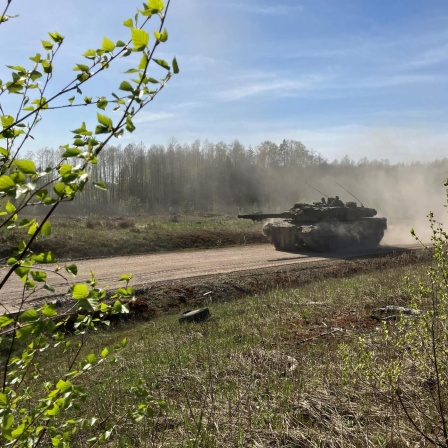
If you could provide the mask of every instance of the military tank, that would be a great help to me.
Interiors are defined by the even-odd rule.
[[[383,217],[374,217],[378,214],[375,209],[357,205],[356,202],[343,202],[337,197],[324,199],[313,204],[297,203],[288,211],[280,213],[266,213],[242,214],[237,217],[256,221],[275,220],[264,225],[263,232],[278,251],[292,252],[310,251],[325,252],[341,251],[349,249],[370,248],[378,246],[387,228],[387,219]]]

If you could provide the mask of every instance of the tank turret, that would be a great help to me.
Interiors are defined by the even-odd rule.
[[[358,206],[356,202],[342,202],[337,195],[335,198],[328,198],[312,204],[304,203],[297,203],[288,211],[277,213],[259,213],[238,215],[239,218],[250,219],[256,221],[275,220],[264,225],[263,232],[277,250],[292,252],[307,250],[322,252],[337,251],[358,248],[365,248],[378,246],[384,235],[387,225],[387,218],[375,217],[377,213],[376,209]]]

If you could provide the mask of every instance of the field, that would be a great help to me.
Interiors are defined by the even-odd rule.
[[[74,433],[74,446],[89,446],[96,433],[106,434],[108,447],[385,447],[432,446],[431,441],[444,439],[434,404],[436,397],[432,375],[423,368],[406,371],[397,394],[391,379],[390,362],[395,360],[403,318],[401,314],[383,318],[380,309],[390,306],[415,307],[415,289],[426,277],[429,257],[405,253],[399,256],[333,261],[324,267],[310,263],[300,270],[291,267],[264,273],[255,280],[248,274],[244,280],[218,276],[206,286],[218,292],[207,296],[192,279],[188,288],[138,291],[132,319],[122,317],[79,336],[68,336],[68,345],[44,352],[32,361],[42,376],[40,385],[59,377],[79,360],[90,359],[86,373],[75,380],[83,388],[85,401],[79,410],[68,410],[71,417],[91,417],[90,424]],[[38,241],[46,249],[69,242],[70,257],[101,256],[248,243],[261,241],[260,225],[228,217],[166,217],[160,220],[130,219],[106,219],[54,220],[52,236]],[[208,307],[212,316],[204,322],[180,324],[178,311],[186,297],[189,305]],[[1,354],[8,354],[8,341],[5,337],[0,346]],[[174,305],[142,306],[152,301]],[[106,346],[111,353],[99,366]],[[406,348],[415,354],[420,350],[419,345]]]
[[[56,216],[51,219],[53,233],[47,237],[41,237],[34,247],[34,251],[51,250],[57,256],[72,259],[92,258],[168,251],[192,248],[192,249],[218,247],[265,242],[265,238],[261,231],[261,224],[225,215],[203,214],[199,215],[179,215],[173,216],[165,215],[134,217],[66,217]],[[0,234],[0,256],[9,256],[12,250],[26,235],[26,229],[14,229],[16,231]]]
[[[372,260],[372,271],[341,278],[317,279],[299,288],[280,289],[232,300],[207,301],[211,316],[207,322],[180,325],[177,315],[167,315],[154,319],[119,323],[83,338],[81,355],[94,352],[98,358],[104,347],[112,347],[127,338],[127,346],[116,354],[115,362],[105,362],[100,369],[93,369],[81,378],[88,398],[82,410],[99,418],[90,430],[77,432],[77,444],[84,446],[92,431],[109,431],[110,438],[107,446],[125,447],[129,446],[242,447],[386,447],[427,446],[423,437],[416,432],[395,400],[364,378],[362,384],[354,380],[361,376],[354,366],[348,366],[343,353],[356,352],[360,336],[367,337],[375,351],[386,358],[390,353],[387,341],[380,336],[385,324],[371,318],[376,309],[389,305],[409,306],[410,297],[403,278],[411,273],[416,282],[424,277],[425,267],[404,257],[400,266],[378,268]],[[74,348],[51,358],[56,360],[42,359],[41,369],[48,375],[69,364],[78,349]],[[135,418],[135,409],[143,400],[153,404],[143,419]]]

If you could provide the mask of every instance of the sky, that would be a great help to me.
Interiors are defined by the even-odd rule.
[[[129,143],[166,144],[173,139],[185,143],[202,140],[230,142],[237,138],[242,144],[255,146],[266,139],[280,144],[283,139],[298,140],[330,161],[347,156],[351,158],[388,159],[392,162],[428,161],[448,156],[448,2],[444,0],[240,0],[172,0],[167,17],[168,42],[159,47],[158,56],[169,60],[176,56],[181,70],[154,101],[135,119],[136,131],[112,143],[124,146]],[[23,2],[13,0],[9,13],[21,15],[1,25],[0,34],[2,38],[0,79],[8,79],[6,64],[28,65],[30,56],[42,51],[40,43],[48,31],[58,31],[66,38],[56,61],[52,87],[55,91],[74,76],[73,65],[85,62],[80,55],[90,48],[99,48],[103,37],[127,40],[130,32],[121,22],[133,15],[142,2],[115,0],[40,0],[23,7]],[[44,117],[27,148],[57,147],[70,141],[71,131],[84,121],[93,126],[96,122],[96,108],[50,111]],[[90,94],[110,95],[124,78],[123,72],[130,67],[130,61],[122,59],[100,84],[93,85]],[[10,99],[1,96],[2,108],[9,110],[14,106]],[[154,20],[147,30],[151,31],[159,25]]]

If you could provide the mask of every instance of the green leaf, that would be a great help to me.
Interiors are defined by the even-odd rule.
[[[36,232],[38,228],[38,225],[36,221],[34,220],[32,220],[27,233],[30,235],[34,235]]]
[[[89,136],[93,134],[91,132],[87,130],[85,122],[83,122],[80,128],[78,128],[72,131],[71,132],[75,134],[84,135]],[[87,102],[87,98],[89,97],[85,97],[84,100],[85,101]],[[88,99],[91,101],[91,98]]]
[[[6,407],[8,403],[8,399],[6,394],[2,393],[0,393],[0,408],[2,408]]]
[[[52,235],[51,234],[51,225],[50,221],[47,220],[44,224],[40,226],[40,231],[41,235],[46,236]]]
[[[94,182],[94,185],[95,187],[105,191],[107,191],[107,188],[104,182]]]
[[[53,408],[45,411],[45,415],[51,416],[55,416],[59,414],[60,410],[60,407],[55,403]]]
[[[65,269],[68,273],[74,277],[76,277],[77,273],[78,273],[78,269],[76,264],[73,264],[69,265],[65,265]]]
[[[119,280],[120,281],[129,281],[133,278],[133,274],[122,274]]]
[[[58,313],[57,312],[54,305],[52,304],[46,304],[42,307],[41,311],[44,316],[49,318],[57,316]]]
[[[15,120],[11,115],[5,115],[1,117],[1,121],[3,128],[6,128],[11,126],[14,124]]]
[[[142,70],[146,69],[147,66],[149,61],[148,56],[145,52],[142,55],[142,57],[138,66],[138,69]]]
[[[65,178],[71,175],[73,167],[71,165],[67,164],[62,164],[59,170],[59,172],[62,178]]]
[[[110,351],[106,348],[104,348],[101,352],[101,357],[104,358],[108,356],[109,352]]]
[[[57,260],[53,253],[50,251],[46,251],[48,252],[43,252],[39,254],[33,254],[31,258],[32,258],[32,260],[38,263],[42,263],[44,264],[51,263],[55,263]]]
[[[88,287],[86,284],[75,284],[77,285],[73,285],[72,292],[72,297],[77,300],[84,299],[88,296],[89,292]]]
[[[12,172],[10,176],[12,181],[16,184],[23,184],[26,182],[26,178],[24,174],[20,171],[14,171],[16,172]]]
[[[24,73],[26,72],[26,69],[24,67],[16,65],[12,66],[13,65],[7,65],[7,67],[11,69],[19,72]]]
[[[87,356],[86,358],[89,363],[93,364],[97,362],[97,358],[96,358],[95,354],[92,353],[88,355]]]
[[[163,1],[161,0],[148,0],[147,5],[148,5],[148,9],[154,14],[162,12],[165,6]]]
[[[104,126],[98,125],[97,125],[95,129],[95,134],[104,134],[110,132],[109,128]]]
[[[42,40],[41,40],[43,48],[46,50],[52,50],[54,44],[48,41]]]
[[[116,300],[113,306],[113,309],[115,313],[121,313],[122,309],[122,303],[118,300]]]
[[[104,97],[100,97],[97,102],[97,107],[103,110],[105,110],[108,104],[108,102],[106,98]]]
[[[93,311],[98,307],[99,303],[97,299],[91,298],[85,298],[83,299],[79,299],[78,302],[78,307],[81,309],[89,311]]]
[[[136,51],[142,50],[148,46],[149,42],[149,34],[144,30],[137,28],[131,28],[131,36],[132,42],[134,46]]]
[[[176,57],[175,59],[174,57],[172,63],[173,71],[175,74],[179,73],[179,69],[177,61]]]
[[[115,44],[113,41],[106,37],[104,37],[102,43],[102,50],[106,51],[107,52],[113,52],[113,51],[115,48]]]
[[[6,414],[3,418],[3,430],[5,431],[10,430],[11,426],[12,427],[14,420],[14,416],[11,414],[7,415]]]
[[[112,119],[106,116],[99,113],[97,113],[97,118],[99,123],[108,129],[109,131],[112,130],[113,126],[113,124]]]
[[[48,74],[52,73],[52,69],[53,69],[51,62],[47,60],[44,60],[41,62],[44,73]]]
[[[128,81],[122,81],[119,87],[119,89],[124,91],[128,91],[132,92],[133,91],[133,87],[132,86]]]
[[[51,32],[49,33],[48,33],[51,39],[56,43],[62,43],[64,39],[64,36],[63,36],[57,32]]]
[[[41,271],[31,271],[30,273],[32,277],[35,282],[46,282],[47,276],[47,275],[45,272]]]
[[[19,319],[20,322],[28,323],[33,322],[39,319],[39,316],[36,310],[34,309],[30,309],[20,314]]]
[[[62,393],[64,393],[72,389],[72,383],[68,382],[70,381],[65,381],[61,379],[58,382],[56,385],[56,389],[57,389]]]
[[[89,66],[88,66],[84,64],[76,64],[75,68],[72,70],[77,71],[86,72],[88,73],[90,69]]]
[[[5,315],[1,315],[0,318],[0,328],[2,328],[11,324],[14,322],[14,321],[15,320],[10,317]]]
[[[36,174],[36,170],[34,162],[31,160],[15,160],[12,165],[17,166],[17,167],[21,172],[27,175],[29,175]]]
[[[163,29],[163,30],[161,33],[157,31],[154,31],[154,35],[157,40],[161,42],[166,42],[168,38],[168,34],[166,29]]]
[[[123,23],[124,26],[132,28],[133,26],[133,21],[130,17],[129,19],[125,20]]]
[[[126,127],[127,131],[131,133],[136,129],[134,125],[130,116],[128,115],[126,118]]]
[[[65,189],[66,185],[64,183],[60,182],[57,182],[53,187],[54,192],[60,197],[62,197],[65,193]]]
[[[29,325],[27,325],[22,327],[21,327],[16,330],[16,335],[19,340],[25,339],[30,335],[32,334],[33,330],[33,326]]]
[[[25,423],[21,423],[16,429],[11,432],[11,436],[15,439],[16,439],[22,435],[25,429]]]
[[[35,56],[28,58],[32,61],[36,63],[40,63],[41,61],[41,54],[39,53],[38,52]]]
[[[42,77],[42,74],[36,70],[33,70],[30,74],[30,79],[31,77],[32,81],[36,81],[38,79]]]
[[[14,271],[15,274],[18,275],[21,280],[24,281],[30,269],[29,267],[18,266]]]
[[[93,59],[96,57],[96,51],[92,49],[90,49],[83,53],[84,58]]]
[[[158,64],[160,66],[166,69],[166,70],[170,70],[170,66],[169,65],[165,60],[159,59],[154,59],[154,62]]]
[[[16,207],[10,202],[8,201],[5,206],[5,210],[9,213],[12,213],[16,211]]]

